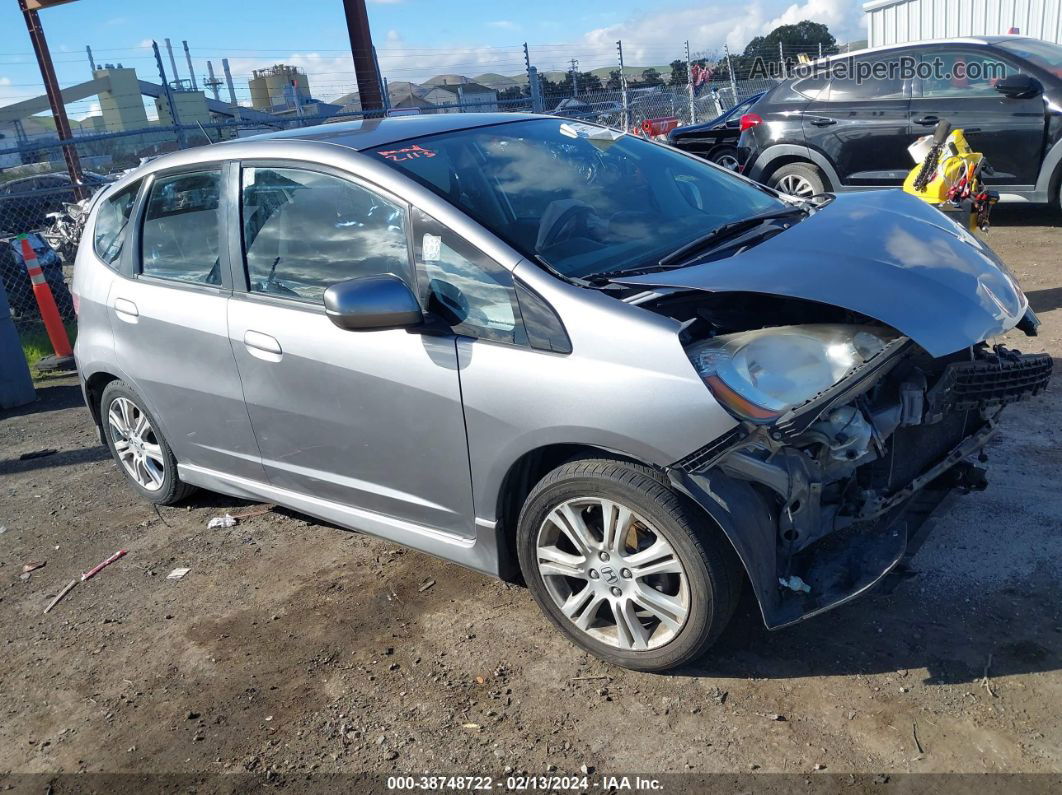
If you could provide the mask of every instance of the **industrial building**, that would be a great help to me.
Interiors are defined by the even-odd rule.
[[[254,70],[249,84],[252,108],[267,112],[279,109],[301,107],[312,100],[306,73],[296,67],[283,64],[277,64],[269,68]]]
[[[917,41],[968,36],[1016,33],[1062,44],[1062,0],[871,0],[862,5],[866,15],[869,46],[873,47]]]

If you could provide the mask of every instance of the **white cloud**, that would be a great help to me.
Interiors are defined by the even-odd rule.
[[[398,43],[402,41],[402,36],[398,31],[394,29],[389,29],[386,35],[386,41],[389,43]]]
[[[495,20],[497,21],[486,22],[487,26],[498,29],[514,31],[520,28],[518,24],[510,20]]]

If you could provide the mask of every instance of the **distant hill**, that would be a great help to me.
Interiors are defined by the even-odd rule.
[[[432,77],[421,84],[427,86],[450,85],[456,85],[475,82],[472,78],[458,74],[441,74]]]
[[[527,77],[526,73],[510,76],[506,76],[495,73],[483,73],[471,79],[474,82],[499,91],[503,91],[510,88],[523,86],[527,84]]]

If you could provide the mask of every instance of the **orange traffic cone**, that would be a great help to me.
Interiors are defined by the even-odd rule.
[[[23,260],[32,284],[33,292],[39,308],[40,314],[55,354],[54,361],[45,365],[57,369],[64,369],[63,364],[72,363],[73,351],[56,303],[33,248],[27,238],[23,237],[21,241]]]

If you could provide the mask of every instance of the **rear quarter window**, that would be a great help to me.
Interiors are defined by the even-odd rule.
[[[93,236],[93,246],[97,257],[110,266],[115,267],[119,261],[127,235],[131,213],[141,184],[139,180],[103,201],[97,213]]]

